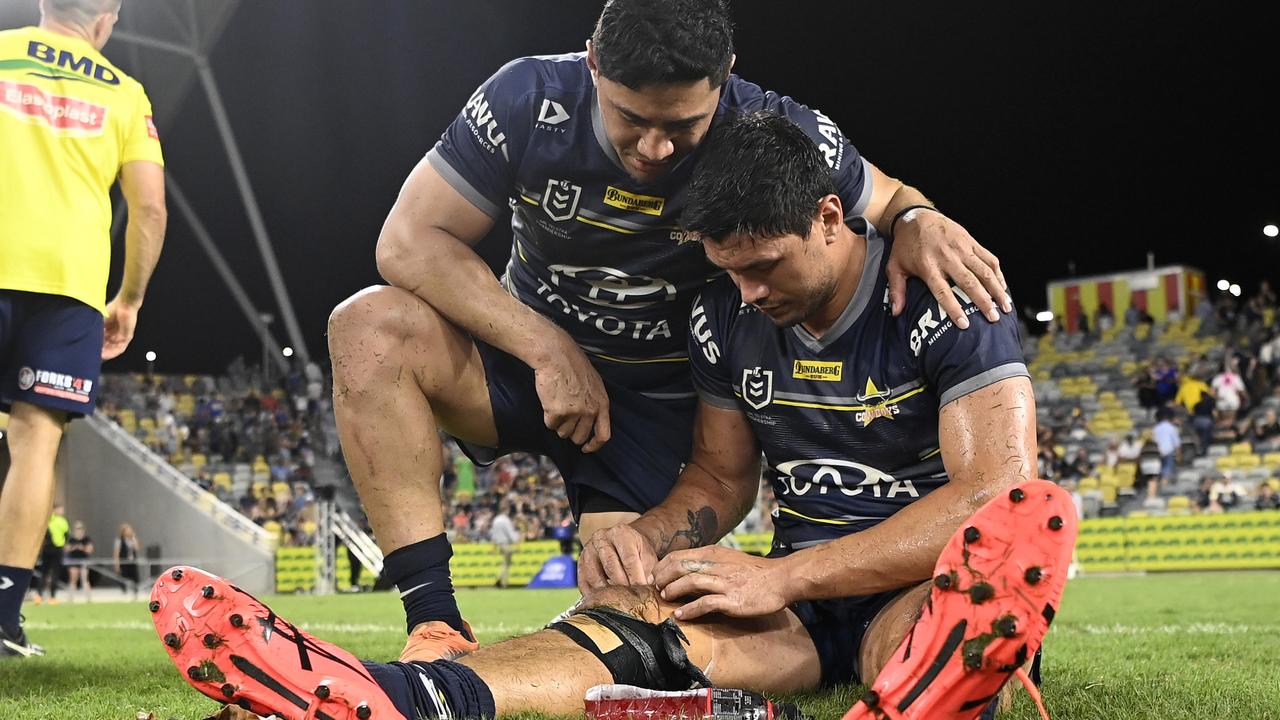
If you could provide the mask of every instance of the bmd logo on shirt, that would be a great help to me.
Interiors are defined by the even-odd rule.
[[[566,180],[549,179],[542,200],[541,206],[550,218],[557,221],[564,221],[572,219],[576,215],[582,189],[579,185],[573,184]]]
[[[773,390],[773,370],[762,370],[759,366],[753,369],[744,368],[742,376],[741,389],[743,399],[752,409],[760,410],[771,402]]]

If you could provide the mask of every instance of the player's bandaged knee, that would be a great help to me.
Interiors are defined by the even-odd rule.
[[[579,611],[563,621],[551,624],[548,628],[561,632],[601,660],[610,672],[615,683],[640,686],[660,690],[683,690],[693,686],[710,687],[711,683],[704,673],[690,661],[683,647],[689,640],[670,617],[662,623],[653,624],[610,608],[598,607]]]

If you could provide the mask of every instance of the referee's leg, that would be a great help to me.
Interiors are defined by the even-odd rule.
[[[55,486],[54,464],[66,421],[65,413],[22,402],[13,402],[7,432],[10,457],[10,464],[0,496],[0,571],[9,568],[24,570],[27,578],[39,554],[51,513]],[[18,625],[18,615],[26,582],[0,588],[0,626],[11,627]]]

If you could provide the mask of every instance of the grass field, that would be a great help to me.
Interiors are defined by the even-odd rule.
[[[1162,720],[1197,719],[1280,720],[1280,573],[1258,572],[1079,578],[1069,584],[1065,602],[1046,643],[1044,697],[1054,719]],[[218,706],[188,688],[166,657],[142,604],[103,604],[27,608],[27,632],[50,651],[44,658],[0,662],[0,720],[134,720],[138,711],[153,711],[158,719],[198,720]],[[390,593],[320,598],[288,596],[269,599],[276,611],[322,638],[335,641],[362,657],[385,659],[399,653],[404,633],[398,599]],[[533,630],[570,603],[577,594],[569,591],[482,590],[459,592],[460,604],[484,643]],[[816,718],[838,718],[861,693],[853,687],[795,697]],[[1037,717],[1028,700],[1006,718],[1029,719]]]

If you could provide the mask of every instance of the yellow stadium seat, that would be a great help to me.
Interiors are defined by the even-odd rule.
[[[138,422],[138,426],[144,430],[153,430],[157,427],[154,418],[148,416],[141,418]]]
[[[1280,452],[1267,452],[1262,459],[1262,464],[1271,467],[1280,467]]]
[[[268,482],[258,481],[254,481],[251,487],[252,494],[254,498],[260,499],[269,495],[270,488]]]
[[[212,482],[214,486],[222,488],[228,491],[232,490],[232,478],[229,472],[218,472],[213,475]]]
[[[287,495],[290,493],[290,488],[287,482],[278,481],[271,484],[270,488],[271,494],[277,496],[282,494]]]
[[[1216,457],[1215,463],[1215,467],[1220,470],[1228,470],[1237,466],[1237,461],[1241,458],[1231,455]]]
[[[1262,463],[1262,458],[1257,455],[1242,455],[1240,456],[1236,456],[1236,468],[1243,469],[1248,469],[1260,467]]]
[[[1117,493],[1117,487],[1108,485],[1100,488],[1103,502],[1107,504],[1112,504],[1116,501]]]
[[[1190,501],[1188,497],[1183,495],[1178,495],[1169,498],[1167,508],[1170,511],[1187,511],[1190,507]]]
[[[1078,484],[1078,490],[1081,492],[1085,492],[1099,489],[1100,485],[1099,478],[1091,477],[1083,477]]]
[[[190,462],[197,469],[206,465],[207,463],[207,456],[202,453],[193,453]]]
[[[1230,445],[1230,454],[1235,455],[1247,455],[1252,454],[1252,448],[1250,442],[1240,442]]]

